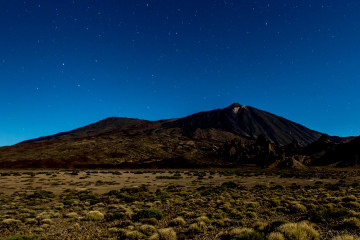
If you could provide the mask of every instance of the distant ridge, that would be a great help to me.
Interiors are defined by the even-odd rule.
[[[86,137],[96,136],[104,133],[109,132],[116,130],[122,130],[132,126],[135,126],[141,124],[145,124],[149,121],[143,120],[130,118],[116,117],[110,117],[103,120],[97,122],[71,131],[58,133],[58,134],[42,137],[21,142],[20,144],[51,140],[69,140],[77,138]]]

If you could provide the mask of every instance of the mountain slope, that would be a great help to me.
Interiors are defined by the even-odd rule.
[[[317,140],[322,134],[318,132],[309,129],[301,125],[278,116],[255,108],[241,105],[236,102],[227,108],[197,113],[184,118],[179,119],[175,121],[163,124],[165,127],[172,128],[181,128],[184,135],[192,137],[196,136],[196,131],[200,129],[219,129],[247,139],[255,139],[261,135],[265,135],[270,140],[277,144],[285,145],[291,143],[294,138],[302,145],[306,145]]]
[[[130,127],[145,126],[149,121],[137,119],[117,117],[110,117],[92,124],[70,131],[66,132],[62,132],[54,135],[33,139],[21,142],[21,144],[25,143],[29,143],[42,141],[57,140],[68,140],[85,137],[97,136],[101,134],[113,131],[117,131],[126,129]]]

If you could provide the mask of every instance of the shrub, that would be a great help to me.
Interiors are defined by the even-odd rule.
[[[197,218],[196,219],[197,222],[201,222],[210,223],[211,222],[209,218],[206,216],[201,216]]]
[[[41,190],[42,191],[34,192],[34,193],[27,196],[26,198],[29,199],[33,199],[37,198],[41,199],[52,198],[54,197],[54,193],[53,193],[49,191]]]
[[[45,229],[41,227],[36,227],[31,230],[34,232],[41,233],[45,231]]]
[[[271,232],[275,231],[278,227],[284,224],[288,223],[288,221],[284,220],[277,220],[273,221],[268,225],[266,230],[267,232]]]
[[[281,203],[279,199],[270,199],[269,203],[271,207],[276,207],[281,206]]]
[[[287,223],[282,225],[278,228],[279,232],[283,233],[286,238],[288,239],[315,240],[319,239],[319,233],[310,225],[305,222],[301,222],[299,223]]]
[[[99,211],[91,211],[87,213],[85,218],[86,220],[95,221],[100,221],[104,220],[104,214]]]
[[[247,208],[259,208],[260,206],[259,202],[247,202],[245,203]]]
[[[108,229],[108,232],[111,233],[120,233],[124,230],[116,227],[112,227]]]
[[[228,218],[223,218],[225,219],[215,219],[212,224],[214,224],[216,226],[223,227],[227,227],[231,226],[232,220]]]
[[[112,233],[116,233],[117,234],[119,238],[117,239],[124,239],[128,240],[133,239],[133,240],[138,239],[145,239],[146,237],[145,235],[137,231],[134,231],[132,227],[131,231],[130,229],[118,228],[112,228],[111,231]]]
[[[117,227],[128,227],[134,225],[134,223],[133,222],[129,220],[124,220],[126,221],[122,221],[117,224]]]
[[[50,219],[42,219],[41,222],[43,224],[52,224],[52,220]]]
[[[134,192],[130,191],[130,193],[128,192],[121,192],[116,190],[112,190],[106,195],[114,196],[119,199],[120,199],[125,202],[130,203],[135,201],[139,199],[134,195]],[[123,191],[125,191],[124,189]]]
[[[342,200],[342,201],[346,203],[349,202],[356,202],[357,200],[357,199],[354,195],[350,195],[350,196],[343,197]]]
[[[87,191],[81,191],[83,192],[79,192],[79,200],[89,202],[91,206],[92,205],[99,203],[100,201],[99,197],[90,193]]]
[[[146,224],[145,224],[141,226],[140,227],[141,232],[149,236],[150,235],[154,234],[155,232],[156,234],[156,228],[154,226]]]
[[[293,203],[290,207],[291,211],[297,213],[303,213],[307,211],[307,208],[303,205],[299,203]]]
[[[264,231],[265,229],[268,225],[268,223],[264,222],[255,222],[252,227],[257,231]]]
[[[199,221],[201,222],[194,223],[190,225],[188,230],[189,230],[190,233],[196,234],[201,233],[205,233],[207,231],[207,227],[205,222]]]
[[[360,209],[360,203],[359,202],[351,201],[350,202],[344,203],[344,206],[357,209]]]
[[[26,218],[25,221],[25,223],[30,224],[37,224],[38,222],[38,220],[34,218]]]
[[[78,216],[79,215],[75,212],[71,212],[65,215],[67,218],[77,218]]]
[[[220,239],[225,240],[263,240],[265,239],[263,235],[263,234],[260,233],[255,231],[254,229],[248,228],[235,228],[230,231],[231,232],[225,233],[220,235]]]
[[[61,216],[61,214],[57,212],[51,211],[53,210],[47,210],[49,211],[45,211],[40,213],[35,217],[38,219],[54,218],[57,218]]]
[[[282,233],[278,232],[273,232],[269,234],[267,238],[269,240],[285,240],[285,239]]]
[[[250,211],[246,213],[246,216],[251,219],[256,219],[257,217],[257,213],[252,211]]]
[[[159,235],[160,234],[156,233],[152,235],[147,239],[150,240],[159,240]]]
[[[154,218],[143,218],[145,219],[141,219],[141,223],[146,224],[152,225],[154,226],[158,224],[158,220]]]
[[[351,217],[351,218],[344,219],[344,220],[341,226],[344,228],[353,229],[360,229],[360,219],[359,219],[355,217]]]
[[[128,231],[126,234],[126,239],[131,240],[145,239],[146,237],[143,233],[136,231]]]
[[[162,228],[164,229],[159,229],[158,232],[159,240],[176,240],[176,232],[171,228]]]
[[[310,214],[310,219],[315,222],[326,223],[334,221],[345,217],[349,217],[351,216],[351,212],[348,210],[344,208],[331,208],[319,207],[321,208],[314,209]]]
[[[339,235],[337,236],[332,238],[332,240],[360,240],[360,238],[352,235],[346,234],[341,234],[343,235]]]
[[[183,217],[178,217],[174,219],[169,222],[169,226],[182,226],[186,225],[186,222]]]
[[[114,227],[110,228],[108,230],[110,233],[117,234],[119,238],[119,239],[136,240],[141,239],[145,239],[146,237],[144,234],[138,231],[131,229],[132,230],[120,228]]]
[[[161,220],[163,217],[163,215],[161,211],[157,209],[153,209],[149,208],[151,209],[144,209],[138,212],[135,216],[136,220],[138,220],[146,218],[154,218],[158,220]]]
[[[156,199],[161,200],[163,201],[168,199],[170,198],[170,194],[166,191],[162,191],[158,189],[157,189],[155,193]]]
[[[5,219],[1,222],[4,224],[9,225],[17,225],[21,223],[21,221],[16,219],[8,218],[10,219]]]
[[[65,205],[71,205],[76,201],[73,199],[65,199],[65,201],[64,199],[62,203]]]

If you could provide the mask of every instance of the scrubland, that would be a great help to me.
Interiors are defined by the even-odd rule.
[[[0,239],[157,239],[161,240],[184,239],[259,239],[279,240],[283,239],[296,240],[319,239],[342,240],[359,239],[360,227],[360,169],[310,169],[305,171],[251,169],[173,170],[56,170],[0,170]]]

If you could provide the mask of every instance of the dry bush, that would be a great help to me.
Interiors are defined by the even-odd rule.
[[[104,214],[99,211],[91,211],[87,213],[85,219],[91,221],[103,221],[104,219]]]
[[[176,240],[176,232],[171,228],[162,228],[164,229],[159,229],[158,232],[149,237],[149,240]]]
[[[145,224],[141,226],[140,227],[140,231],[146,235],[149,236],[153,234],[157,231],[155,227],[151,225]]]
[[[302,222],[298,223],[288,223],[281,225],[278,229],[278,231],[284,234],[285,238],[290,239],[312,240],[318,240],[319,238],[319,234],[312,226],[305,222]]]
[[[173,219],[169,222],[169,226],[185,226],[186,224],[186,222],[183,217],[175,217],[177,218]]]
[[[274,232],[270,233],[267,237],[268,240],[285,240],[284,235],[282,233],[278,232]]]
[[[207,226],[205,222],[201,221],[200,222],[194,223],[190,225],[188,231],[189,229],[189,232],[193,234],[206,233],[207,229]]]
[[[360,238],[352,235],[346,234],[341,234],[343,235],[339,235],[337,236],[332,238],[332,240],[360,240]]]

